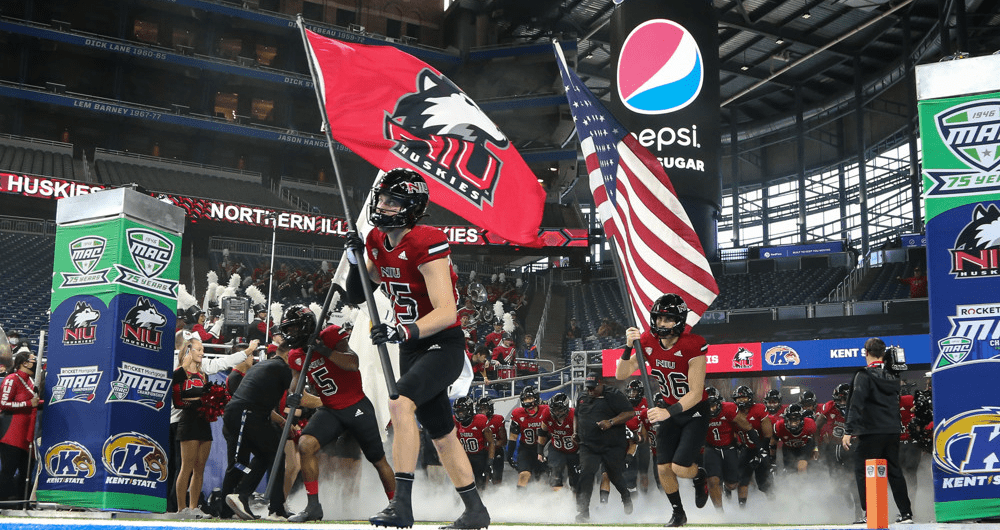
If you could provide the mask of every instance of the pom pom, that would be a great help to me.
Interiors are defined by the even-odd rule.
[[[201,397],[198,409],[201,415],[209,422],[213,422],[223,415],[225,406],[229,401],[230,397],[224,386],[210,382]]]

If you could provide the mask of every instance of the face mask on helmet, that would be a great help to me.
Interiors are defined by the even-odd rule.
[[[748,386],[739,386],[733,392],[733,400],[737,405],[739,410],[745,412],[749,410],[754,405],[753,392]]]
[[[494,407],[491,401],[488,397],[482,397],[477,403],[477,413],[486,415],[490,419],[494,414]]]
[[[472,399],[467,397],[462,397],[455,401],[454,407],[456,419],[463,424],[467,425],[471,422],[474,416]]]
[[[304,346],[315,329],[316,325],[316,320],[312,311],[307,307],[303,305],[293,305],[286,310],[279,327],[284,339],[285,344],[292,348],[298,348]]]
[[[850,385],[843,383],[836,387],[833,393],[833,398],[835,406],[842,414],[846,414],[846,410],[850,392]]]
[[[801,406],[797,404],[791,404],[785,412],[784,416],[785,426],[787,430],[793,434],[798,434],[802,431],[804,424],[804,416]]]
[[[653,305],[650,311],[650,332],[660,338],[679,337],[683,332],[689,310],[682,298],[675,294],[669,293],[661,296]]]
[[[638,406],[641,402],[644,396],[644,388],[641,381],[638,380],[634,380],[629,383],[627,390],[627,397],[630,403],[633,407]]]
[[[561,420],[567,416],[569,411],[569,397],[564,393],[559,393],[552,397],[550,404],[550,412],[557,420]]]
[[[369,219],[372,224],[380,228],[409,228],[415,225],[424,214],[429,198],[429,191],[424,178],[414,171],[402,168],[397,168],[386,173],[373,189],[372,200],[369,206]],[[389,212],[379,207],[380,201],[390,202],[399,206],[398,210]]]
[[[530,413],[534,413],[534,409],[537,409],[540,399],[538,394],[534,387],[526,387],[522,392],[520,396],[520,403],[523,408]]]

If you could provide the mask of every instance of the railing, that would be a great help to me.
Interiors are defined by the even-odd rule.
[[[0,231],[7,232],[15,232],[39,235],[55,235],[56,231],[56,223],[52,220],[47,220],[9,216],[0,216]]]
[[[73,144],[63,142],[36,138],[19,136],[10,134],[4,134],[0,133],[0,137],[6,140],[4,143],[21,146],[29,148],[35,148],[41,145],[58,148],[61,151],[67,151],[72,152]]]
[[[185,168],[194,168],[198,170],[226,178],[230,178],[243,181],[253,182],[258,184],[262,183],[262,173],[225,167],[165,158],[129,152],[115,151],[97,147],[94,152],[114,157],[139,160],[144,162],[148,165],[168,170],[179,170],[178,166]]]

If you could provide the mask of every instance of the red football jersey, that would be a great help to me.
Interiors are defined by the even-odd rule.
[[[522,407],[515,408],[511,413],[511,421],[512,425],[517,424],[520,430],[518,438],[520,442],[528,444],[533,444],[537,443],[538,430],[541,428],[543,415],[548,414],[549,409],[548,405],[540,404],[535,414],[531,415]]]
[[[774,414],[769,413],[768,416],[771,418],[772,426],[776,426],[779,420],[782,419],[782,416],[787,405],[780,405],[777,410]]]
[[[846,420],[834,401],[831,400],[818,406],[818,413],[826,418],[824,425],[820,430],[820,441],[823,442],[830,440],[834,443],[840,443],[841,438],[845,433]]]
[[[729,402],[723,402],[719,414],[711,418],[707,435],[706,440],[707,445],[718,447],[726,447],[734,444],[734,433],[739,430],[733,421],[738,413],[738,409],[735,403]]]
[[[648,409],[646,399],[642,398],[638,405],[636,405],[632,408],[639,414],[629,419],[626,423],[626,427],[637,434],[641,431],[641,426],[646,424],[648,420],[646,413]],[[650,432],[648,428],[646,432]]]
[[[911,411],[914,405],[914,396],[910,395],[902,395],[900,398],[899,408],[901,420],[901,430],[900,441],[908,441],[910,437],[907,427],[912,419],[914,414]]]
[[[761,424],[763,420],[770,417],[767,413],[764,403],[756,403],[750,407],[746,414],[747,419],[753,429],[757,430],[759,438],[763,439],[764,435]],[[756,446],[750,439],[746,431],[738,431],[737,434],[740,442],[748,447],[755,448]]]
[[[387,237],[377,228],[373,228],[367,236],[366,245],[367,256],[375,266],[377,273],[393,304],[397,321],[401,323],[413,323],[434,309],[429,297],[426,284],[418,266],[442,258],[449,258],[451,252],[446,235],[438,228],[421,225],[416,225],[406,234],[395,248],[387,249]],[[453,268],[450,268],[451,283],[453,294],[457,304],[458,297],[457,284],[458,278]],[[456,321],[450,327],[459,326],[460,322],[456,313]]]
[[[667,406],[675,403],[689,391],[688,376],[689,363],[691,359],[705,355],[708,349],[705,339],[699,335],[690,333],[683,333],[671,349],[663,349],[659,339],[647,331],[641,335],[640,342],[647,362],[650,366],[649,373],[656,378],[659,383],[659,390],[664,395]],[[707,392],[703,391],[702,400],[707,399]]]
[[[552,444],[552,447],[561,452],[571,454],[578,452],[578,446],[573,438],[574,430],[574,420],[575,410],[571,407],[562,422],[557,422],[548,407],[542,415],[542,422],[546,428]]]
[[[498,414],[494,414],[490,419],[489,417],[488,425],[495,439],[499,440],[500,439],[501,431],[504,425],[504,417]],[[505,438],[504,440],[500,440],[501,443],[501,448],[506,442]]]
[[[814,420],[810,418],[803,418],[803,427],[799,434],[793,434],[786,428],[784,419],[782,417],[774,427],[775,436],[785,447],[794,448],[798,448],[805,447],[813,436],[816,430],[816,426]]]
[[[488,449],[484,432],[489,429],[489,421],[485,415],[476,413],[469,425],[463,425],[455,418],[453,418],[456,426],[458,437],[466,452],[472,454],[479,453]]]
[[[351,371],[345,370],[329,359],[314,351],[307,372],[311,383],[321,399],[323,406],[337,410],[343,409],[355,404],[365,397],[362,386],[362,380],[360,371]],[[332,349],[343,339],[349,335],[337,325],[331,325],[324,329],[320,334],[323,344]],[[305,357],[305,349],[297,348],[289,351],[288,362],[291,369],[296,372],[301,372]]]

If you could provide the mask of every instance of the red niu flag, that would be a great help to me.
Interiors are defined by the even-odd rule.
[[[718,295],[719,290],[699,240],[662,166],[614,117],[567,66],[559,48],[555,45],[560,69],[588,172],[596,208],[608,237],[613,240],[622,266],[626,287],[636,321],[644,330],[649,328],[648,310],[659,296],[665,293],[675,293],[683,298],[691,311],[687,323],[693,326]]]
[[[507,138],[470,98],[435,68],[391,46],[353,44],[323,37],[305,29],[315,78],[327,113],[332,137],[383,171],[408,166],[424,175],[428,183],[432,201],[492,233],[519,245],[541,245],[538,236],[545,195],[536,177]]]

